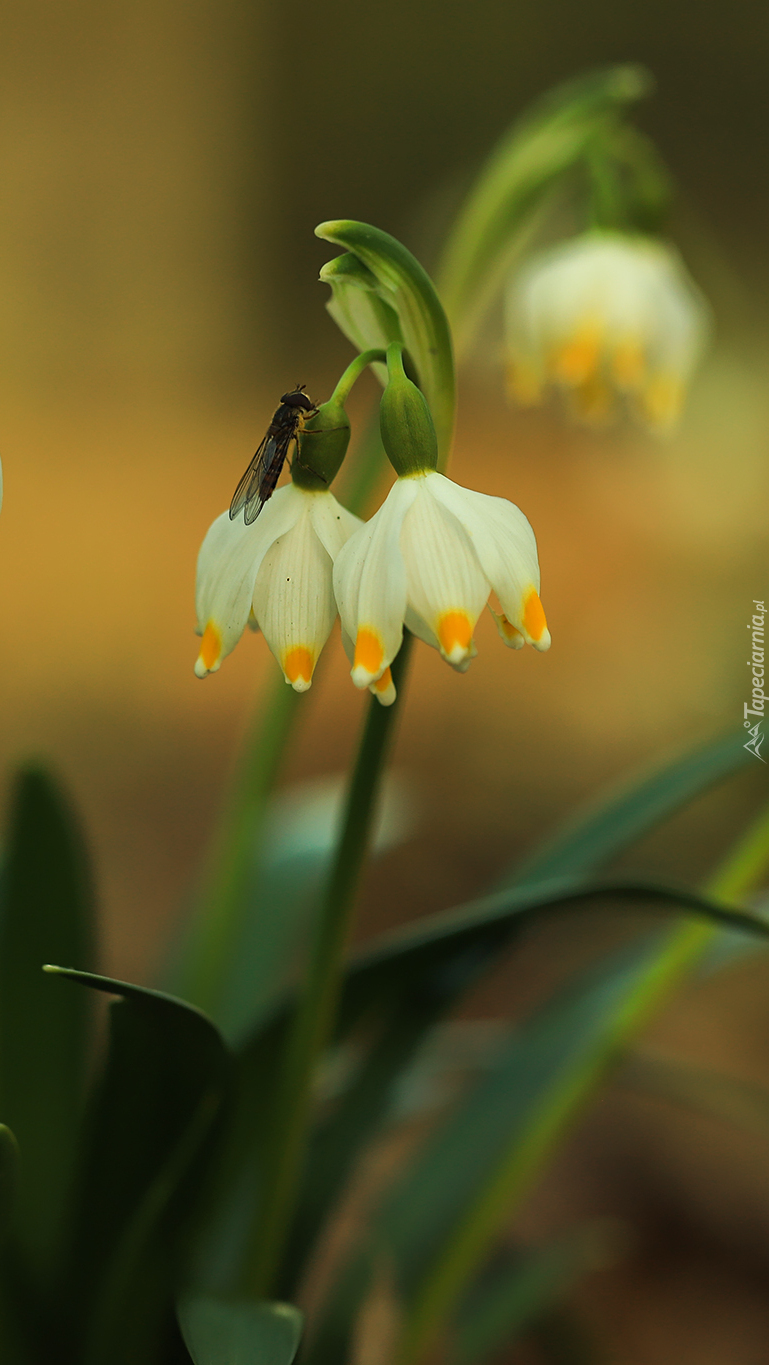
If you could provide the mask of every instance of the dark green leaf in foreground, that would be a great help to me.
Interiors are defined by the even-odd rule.
[[[111,1005],[109,1046],[104,1070],[96,1090],[89,1117],[70,1249],[67,1300],[74,1314],[73,1332],[83,1334],[82,1360],[89,1365],[120,1365],[136,1361],[156,1365],[152,1349],[158,1318],[174,1288],[185,1231],[189,1228],[208,1140],[227,1083],[228,1057],[219,1033],[203,1014],[175,998],[100,976],[55,968],[49,969],[82,985],[122,997]],[[60,982],[60,991],[70,991],[69,983]]]
[[[297,1351],[302,1331],[303,1317],[299,1310],[288,1304],[250,1301],[225,1301],[207,1297],[201,1298],[191,1296],[182,1300],[178,1308],[178,1316],[183,1338],[195,1365],[290,1365]]]
[[[20,773],[13,794],[0,909],[0,1120],[11,1127],[24,1154],[17,1205],[19,1232],[25,1250],[41,1269],[48,1266],[58,1237],[70,1182],[83,1105],[91,1002],[83,992],[57,991],[41,972],[42,963],[53,960],[73,961],[87,968],[91,964],[93,928],[92,894],[80,835],[67,802],[48,774],[34,767]]]
[[[18,1145],[14,1135],[6,1125],[0,1124],[0,1242],[4,1239],[10,1227],[17,1195],[18,1177]]]

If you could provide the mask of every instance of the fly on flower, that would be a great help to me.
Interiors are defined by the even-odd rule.
[[[237,486],[230,505],[229,518],[234,521],[243,510],[245,525],[253,524],[274,491],[292,442],[297,443],[307,417],[315,415],[318,410],[305,391],[305,385],[297,385],[296,389],[283,395],[266,432],[247,469]]]

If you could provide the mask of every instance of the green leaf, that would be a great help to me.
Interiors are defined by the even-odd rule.
[[[0,1241],[4,1239],[11,1227],[17,1195],[19,1155],[17,1142],[13,1133],[6,1125],[0,1123]]]
[[[345,1035],[363,1020],[374,1025],[372,1049],[364,1055],[354,1079],[332,1113],[316,1130],[279,1292],[291,1295],[301,1277],[316,1239],[366,1142],[372,1138],[387,1114],[396,1081],[431,1028],[463,996],[531,920],[545,913],[559,913],[605,900],[613,909],[631,905],[655,906],[677,914],[686,910],[763,938],[769,937],[769,920],[754,912],[733,909],[698,893],[629,880],[600,883],[564,878],[547,883],[512,889],[442,914],[434,915],[385,936],[355,955],[348,970],[341,1008],[340,1034]]]
[[[15,1365],[30,1365],[30,1358],[35,1355],[39,1330],[40,1301],[20,1256],[14,1230],[19,1178],[19,1152],[15,1137],[7,1126],[0,1124],[0,1360],[11,1362]]]
[[[418,382],[430,406],[438,438],[439,468],[444,466],[451,448],[455,416],[455,378],[451,335],[446,317],[432,281],[414,256],[396,239],[372,226],[350,220],[322,222],[316,229],[316,235],[343,247],[353,254],[356,264],[335,262],[331,272],[327,266],[320,276],[334,285],[333,314],[356,345],[361,335],[357,314],[354,326],[348,332],[345,325],[344,308],[370,308],[375,296],[391,310],[377,317],[378,331],[364,334],[365,349],[382,345],[392,324],[391,313],[397,317],[400,335],[390,336],[386,340],[402,340],[416,369]],[[339,286],[340,279],[346,282],[344,307]],[[369,274],[360,272],[359,262]],[[373,283],[361,284],[371,276]]]
[[[154,1365],[154,1348],[160,1317],[175,1288],[183,1246],[194,1216],[214,1121],[228,1082],[228,1057],[218,1031],[201,1012],[172,997],[109,978],[58,968],[46,969],[92,989],[122,997],[110,1008],[110,1035],[106,1062],[91,1105],[67,1259],[66,1302],[72,1307],[72,1330],[82,1337],[81,1356],[88,1365],[119,1365],[140,1359]]]
[[[476,324],[504,280],[539,207],[565,173],[583,157],[596,138],[612,129],[628,107],[649,92],[652,79],[642,67],[623,65],[600,70],[555,88],[515,122],[486,162],[459,215],[447,243],[438,273],[439,289],[455,332],[460,353],[466,350]]]
[[[501,1261],[490,1269],[472,1289],[456,1316],[451,1328],[452,1358],[456,1365],[479,1365],[505,1347],[513,1344],[542,1313],[571,1288],[581,1276],[605,1260],[606,1248],[605,1230],[603,1224],[594,1224],[570,1234],[550,1244]]]
[[[80,994],[54,991],[41,972],[42,963],[58,957],[89,967],[93,949],[93,900],[82,842],[68,803],[49,775],[35,767],[20,772],[13,793],[0,911],[0,1116],[13,1130],[24,1153],[17,1199],[19,1237],[33,1265],[45,1274],[55,1251],[70,1185],[83,1108],[89,1048],[90,1001]]]
[[[183,1337],[195,1365],[291,1365],[298,1348],[303,1328],[303,1314],[290,1304],[252,1301],[225,1301],[207,1297],[190,1297],[182,1300],[177,1311]]]
[[[428,993],[437,993],[447,1008],[533,918],[598,901],[654,906],[679,914],[685,910],[723,927],[764,938],[769,934],[769,919],[760,913],[741,907],[733,907],[700,893],[631,878],[594,881],[573,876],[517,886],[452,910],[433,915],[382,937],[358,953],[352,960],[343,1002],[342,1026],[348,1028],[380,999],[385,1001],[398,990],[400,996],[411,987],[421,992],[423,1005]]]
[[[723,737],[677,759],[646,777],[635,777],[607,793],[566,823],[547,843],[522,865],[514,866],[501,881],[502,885],[518,884],[594,870],[601,867],[676,811],[717,783],[745,769],[753,760],[745,750],[743,731]]]
[[[649,976],[661,953],[657,935],[611,956],[585,974],[519,1029],[500,1051],[496,1064],[426,1143],[368,1221],[367,1252],[356,1249],[317,1330],[312,1360],[345,1358],[351,1321],[364,1292],[374,1255],[391,1259],[399,1294],[411,1316],[404,1345],[405,1359],[415,1358],[429,1343],[438,1315],[442,1320],[464,1285],[453,1256],[463,1224],[482,1205],[487,1212],[491,1193],[495,1197],[490,1213],[499,1225],[527,1185],[545,1146],[551,1145],[572,1110],[572,1097],[583,1090],[586,1077],[597,1074],[617,1045],[617,1021],[627,1019],[628,1001],[647,988]]]

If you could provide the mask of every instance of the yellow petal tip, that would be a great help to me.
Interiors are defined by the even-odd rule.
[[[297,692],[303,692],[310,689],[315,661],[312,651],[306,646],[295,646],[286,653],[282,662],[283,669],[286,680]]]
[[[441,651],[448,662],[455,666],[462,664],[473,652],[473,624],[467,614],[461,610],[453,610],[443,614],[438,621],[436,631],[441,647]]]
[[[353,683],[360,688],[368,687],[382,676],[384,669],[384,650],[379,634],[372,627],[361,627],[358,631],[356,639],[352,675]]]
[[[548,647],[550,639],[547,629],[547,624],[543,606],[536,590],[532,586],[526,598],[523,615],[523,628],[526,635],[532,644],[541,649]],[[547,644],[541,643],[547,637]]]
[[[396,699],[396,689],[393,682],[390,668],[388,667],[384,671],[379,679],[371,685],[369,689],[372,693],[383,706],[389,706],[393,704]]]
[[[503,641],[509,648],[518,649],[522,648],[525,643],[525,639],[522,633],[512,624],[504,613],[493,613],[499,634]]]
[[[217,671],[220,665],[222,644],[220,632],[213,622],[208,622],[203,633],[199,655],[194,666],[194,671],[199,678],[205,677],[208,673]]]

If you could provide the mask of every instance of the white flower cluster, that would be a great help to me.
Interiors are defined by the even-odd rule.
[[[429,471],[399,477],[382,506],[366,524],[343,508],[329,490],[311,491],[293,484],[276,491],[252,526],[223,513],[208,530],[198,560],[196,603],[201,648],[194,670],[200,677],[217,670],[249,624],[261,629],[287,680],[298,692],[310,687],[315,665],[339,611],[345,648],[352,662],[352,678],[358,688],[369,688],[385,706],[396,699],[390,666],[402,643],[404,626],[438,650],[451,666],[463,672],[475,654],[474,627],[493,590],[501,610],[494,613],[502,640],[515,649],[528,642],[541,651],[551,643],[539,597],[540,578],[535,536],[524,514],[511,502],[462,488],[438,472]]]

